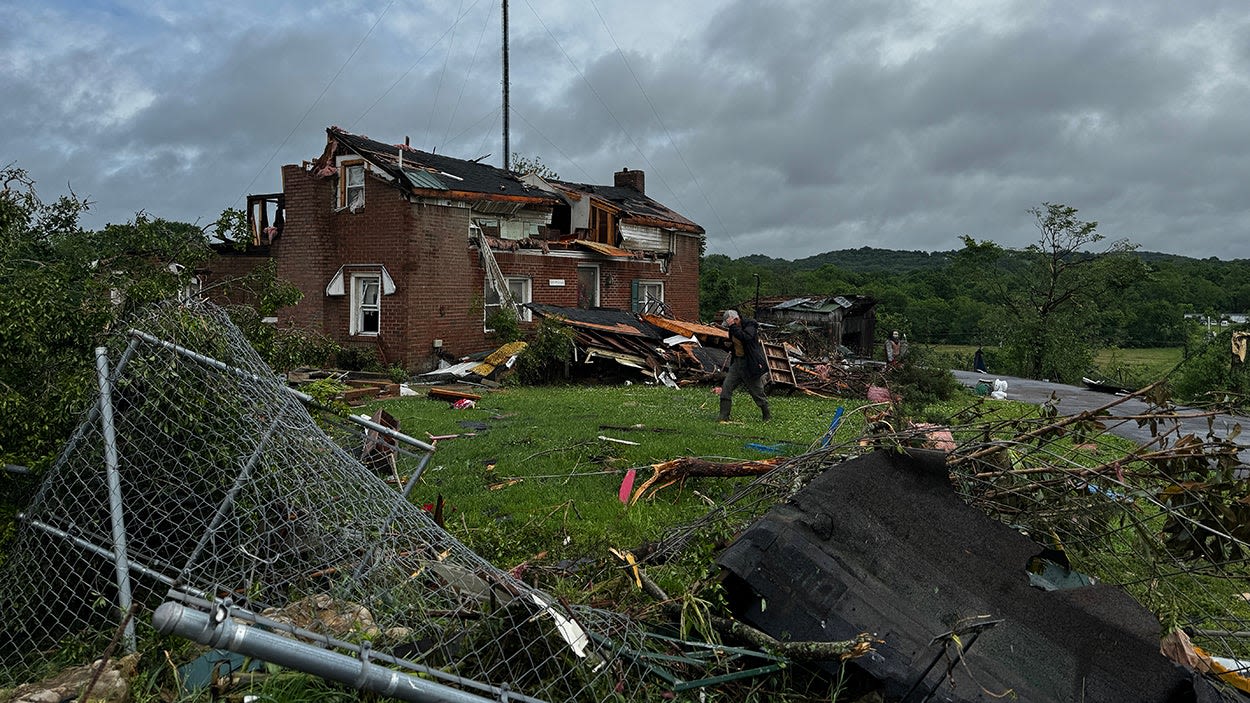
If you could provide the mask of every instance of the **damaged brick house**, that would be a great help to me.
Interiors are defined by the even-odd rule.
[[[500,309],[515,309],[523,327],[533,322],[524,304],[662,311],[681,319],[697,319],[699,262],[703,228],[645,195],[644,172],[626,169],[616,173],[613,186],[586,185],[513,174],[488,165],[379,142],[331,126],[323,154],[312,162],[282,167],[283,193],[251,196],[248,202],[256,249],[266,249],[276,261],[278,275],[294,283],[305,296],[295,307],[281,311],[277,323],[317,329],[346,346],[376,349],[381,361],[417,370],[433,367],[439,357],[452,358],[493,347],[488,324]]]

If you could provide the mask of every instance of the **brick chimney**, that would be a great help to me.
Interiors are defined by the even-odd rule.
[[[632,188],[641,194],[645,194],[645,172],[641,170],[632,170],[625,168],[614,174],[614,185],[617,187],[628,187]]]

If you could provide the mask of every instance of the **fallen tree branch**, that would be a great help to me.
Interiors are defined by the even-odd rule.
[[[836,641],[781,641],[764,632],[742,622],[708,613],[708,622],[721,634],[736,638],[774,654],[796,661],[805,662],[822,662],[857,658],[870,652],[874,643],[879,641],[867,633],[860,633],[850,640]],[[644,591],[660,602],[667,613],[679,618],[681,614],[681,604],[674,600],[639,567],[635,567],[635,572],[641,583]]]
[[[757,461],[717,462],[691,457],[683,457],[673,460],[651,465],[654,472],[650,478],[636,489],[630,499],[631,506],[643,497],[658,483],[664,482],[652,491],[653,495],[667,485],[693,477],[734,477],[760,475],[770,471],[785,458],[779,457]]]
[[[1102,413],[1129,400],[1143,395],[1157,387],[1163,381],[1157,381],[1130,394],[1118,398],[1097,408],[1061,418],[1057,421],[1018,436],[1013,441],[1019,443],[1026,443],[1033,439],[1044,436],[1068,425],[1096,418]],[[948,464],[953,466],[978,459],[1001,450],[1001,446],[995,444],[965,455],[952,455]]]

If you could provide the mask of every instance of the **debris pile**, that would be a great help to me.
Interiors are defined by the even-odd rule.
[[[612,378],[641,376],[648,381],[673,387],[708,381],[722,372],[728,354],[721,347],[727,343],[728,336],[724,329],[649,314],[643,315],[617,310],[568,308],[530,303],[528,307],[539,317],[556,319],[574,330],[574,374]]]
[[[1250,690],[1250,682],[1235,673],[1250,669],[1250,650],[1242,636],[1250,630],[1250,607],[1243,584],[1250,576],[1249,518],[1235,425],[1227,438],[1215,431],[1195,436],[1180,429],[1193,412],[1178,412],[1158,386],[1137,392],[1149,410],[1115,413],[1126,397],[1072,416],[1057,416],[1044,407],[1036,414],[1006,420],[981,398],[939,427],[906,423],[892,417],[866,424],[865,435],[789,459],[692,524],[673,531],[641,556],[640,569],[674,559],[685,551],[717,544],[720,535],[740,535],[718,560],[729,574],[721,581],[736,617],[768,632],[800,639],[839,639],[868,629],[880,639],[871,655],[856,661],[853,689],[878,691],[889,700],[989,701],[1008,694],[1021,700],[1241,701],[1229,687]],[[1151,438],[1133,449],[1107,429],[1125,423],[1152,429]],[[1193,657],[1174,644],[1194,639]],[[926,443],[942,453],[909,449]],[[884,450],[848,462],[871,448]]]

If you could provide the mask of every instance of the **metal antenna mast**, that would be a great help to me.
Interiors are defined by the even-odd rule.
[[[510,170],[509,107],[509,72],[508,23],[508,0],[501,0],[502,8],[502,103],[503,119],[502,123],[503,141],[503,170]]]

